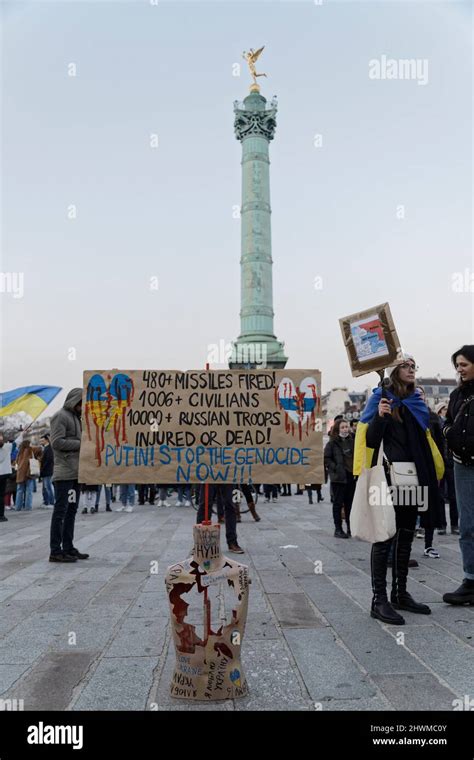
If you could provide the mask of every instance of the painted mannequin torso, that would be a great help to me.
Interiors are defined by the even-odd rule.
[[[242,672],[240,652],[248,609],[249,577],[247,567],[222,555],[220,551],[220,525],[194,525],[194,545],[193,556],[168,568],[166,586],[169,598],[172,629],[177,658],[170,689],[173,697],[201,700],[231,699],[247,694],[247,684]],[[207,591],[212,587],[226,584],[235,594],[236,604],[232,606],[232,616],[230,622],[222,623],[215,632],[211,625],[211,607]],[[202,640],[196,632],[196,626],[185,621],[189,604],[181,597],[193,591],[202,594],[204,617],[204,632]]]

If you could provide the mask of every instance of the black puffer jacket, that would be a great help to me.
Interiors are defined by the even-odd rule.
[[[343,440],[338,435],[327,443],[324,450],[324,464],[327,469],[331,483],[346,483],[352,474],[346,470],[344,459],[343,447],[351,451],[353,460],[354,444],[354,438],[350,436]]]
[[[445,426],[443,432],[455,461],[474,467],[474,380],[460,384],[451,394],[448,408]],[[467,400],[472,396],[472,401]]]
[[[53,475],[54,463],[54,456],[53,451],[51,445],[44,446],[40,470],[40,477],[50,477]]]

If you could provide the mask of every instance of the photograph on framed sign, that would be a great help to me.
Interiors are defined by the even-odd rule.
[[[378,372],[393,363],[399,354],[400,350],[400,344],[393,320],[388,302],[387,302],[363,311],[344,317],[339,320],[344,343],[348,354],[352,375],[356,377],[372,372]]]

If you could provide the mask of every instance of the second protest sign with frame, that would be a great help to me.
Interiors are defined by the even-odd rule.
[[[356,377],[372,372],[379,372],[394,363],[400,356],[400,344],[389,306],[387,302],[363,311],[344,317],[339,320],[344,343],[348,354],[352,375]]]

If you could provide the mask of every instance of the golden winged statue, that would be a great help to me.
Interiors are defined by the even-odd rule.
[[[254,84],[256,85],[256,78],[262,76],[266,77],[267,75],[264,73],[257,73],[255,67],[255,63],[263,51],[266,46],[262,46],[262,47],[255,51],[251,47],[249,52],[243,51],[243,57],[247,62],[252,76],[254,80]]]

